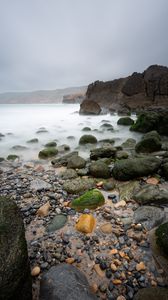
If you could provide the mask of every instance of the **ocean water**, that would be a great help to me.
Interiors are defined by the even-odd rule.
[[[71,148],[71,150],[78,149],[81,156],[86,158],[89,154],[89,147],[78,147],[79,138],[84,134],[92,134],[96,136],[98,140],[107,138],[116,139],[115,145],[119,145],[128,138],[134,138],[138,141],[141,135],[134,132],[131,132],[127,126],[118,126],[117,123],[119,116],[107,114],[108,115],[90,116],[82,116],[78,114],[79,108],[79,104],[31,104],[27,105],[21,104],[0,104],[0,132],[6,136],[0,139],[0,157],[7,157],[8,154],[12,154],[14,153],[19,155],[21,159],[28,161],[29,160],[33,160],[38,158],[38,153],[44,146],[47,142],[56,140],[58,146],[64,144],[68,144]],[[106,131],[99,132],[95,131],[103,124],[103,120],[110,121],[114,128],[113,132]],[[12,149],[14,145],[19,145],[29,147],[26,150],[18,151]],[[28,144],[27,141],[33,138],[38,138],[39,142],[36,144]],[[37,131],[42,127],[46,128],[47,132],[45,133],[37,134]],[[93,130],[89,132],[83,132],[82,128],[88,126]],[[67,136],[74,136],[74,140],[69,140]]]

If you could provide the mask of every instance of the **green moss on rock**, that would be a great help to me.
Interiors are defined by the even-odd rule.
[[[54,141],[50,141],[52,142],[47,142],[49,143],[45,144],[45,147],[48,147],[46,148],[51,147],[56,147],[57,145],[58,144]]]
[[[134,124],[134,120],[129,117],[121,117],[117,122],[118,125],[122,125],[129,126]]]
[[[19,158],[19,156],[14,154],[9,155],[7,156],[7,160],[14,160],[18,158]]]
[[[40,151],[38,156],[40,157],[38,158],[45,159],[58,155],[56,154],[58,154],[58,150],[54,147],[49,147]]]
[[[82,145],[87,144],[88,143],[93,144],[97,143],[97,140],[95,136],[91,135],[85,135],[81,136],[81,137],[79,141],[79,144]]]
[[[78,210],[84,210],[86,208],[90,209],[94,209],[104,204],[105,202],[104,196],[103,195],[99,190],[95,189],[88,191],[84,194],[78,198],[71,201],[71,207]]]

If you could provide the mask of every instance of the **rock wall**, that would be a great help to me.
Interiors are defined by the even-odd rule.
[[[146,69],[143,73],[134,73],[129,77],[117,79],[112,81],[105,82],[97,81],[89,85],[86,95],[86,99],[95,101],[102,107],[106,107],[113,110],[117,110],[121,107],[127,107],[134,110],[151,106],[159,106],[168,107],[168,68],[163,66],[156,65],[152,65]]]

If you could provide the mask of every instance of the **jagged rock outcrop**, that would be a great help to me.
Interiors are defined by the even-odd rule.
[[[134,73],[130,76],[106,82],[97,81],[89,85],[86,94],[86,101],[94,101],[98,103],[101,107],[105,107],[113,111],[119,111],[124,108],[129,109],[133,111],[146,108],[146,107],[157,106],[168,107],[168,68],[164,66],[152,65],[146,69],[143,73]]]

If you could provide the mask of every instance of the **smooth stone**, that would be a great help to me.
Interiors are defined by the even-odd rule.
[[[93,230],[95,226],[96,222],[95,217],[94,219],[93,215],[89,214],[84,214],[80,215],[79,219],[76,225],[76,229],[81,232],[87,234],[87,233],[91,233]]]
[[[50,190],[51,186],[52,188],[51,184],[48,183],[43,180],[39,179],[35,179],[31,181],[30,185],[30,189],[32,190],[39,191],[46,190]]]
[[[51,267],[49,271],[43,275],[40,286],[40,300],[80,300],[95,300],[98,298],[93,294],[92,293],[89,284],[85,276],[82,272],[72,265],[68,264],[62,264],[55,266]]]
[[[162,186],[156,185],[151,185],[147,184],[138,191],[135,192],[133,196],[133,199],[139,203],[144,205],[145,204],[154,203],[155,205],[162,204],[167,204],[168,202],[168,195],[167,188],[163,188]]]
[[[63,185],[64,190],[70,194],[76,194],[81,193],[94,187],[95,185],[95,180],[91,178],[85,178],[87,179],[81,178],[77,178],[75,179],[67,180]]]
[[[164,220],[166,216],[166,215],[163,209],[157,207],[149,206],[141,206],[143,207],[139,207],[134,213],[134,221],[135,223],[139,223],[143,224],[144,227],[148,230],[150,230],[155,227],[161,224]]]
[[[101,225],[100,228],[103,233],[108,234],[112,233],[112,224],[111,223],[108,223]]]
[[[168,289],[166,288],[154,287],[150,287],[148,288],[144,288],[139,290],[137,294],[134,296],[133,300],[150,300],[148,299],[155,300],[168,300]]]
[[[58,215],[57,215],[52,219],[47,228],[47,231],[52,232],[53,232],[63,227],[64,227],[65,223],[66,225],[67,220],[67,216],[63,215],[64,214],[60,214]]]

